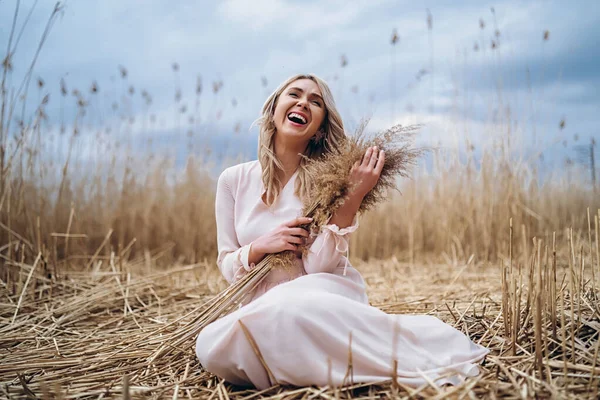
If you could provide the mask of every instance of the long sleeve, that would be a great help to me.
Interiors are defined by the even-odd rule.
[[[307,274],[311,274],[325,272],[332,273],[345,255],[347,257],[349,242],[348,242],[350,234],[358,228],[358,217],[355,217],[352,225],[341,229],[336,224],[329,224],[322,227],[321,231],[317,236],[311,245],[307,254],[303,255],[303,260],[304,268]]]
[[[230,170],[225,170],[219,177],[217,185],[215,208],[217,231],[217,237],[218,253],[217,264],[225,279],[230,283],[234,282],[250,270],[254,266],[248,264],[248,257],[250,248],[250,244],[243,246],[239,244],[235,228],[235,219],[234,215],[235,199],[231,183]]]

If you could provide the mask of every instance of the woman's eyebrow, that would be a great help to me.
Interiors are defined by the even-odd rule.
[[[302,92],[304,92],[304,90],[298,87],[290,87],[289,90],[296,90]],[[310,94],[319,98],[319,99],[323,101],[323,100],[322,96],[314,92]]]

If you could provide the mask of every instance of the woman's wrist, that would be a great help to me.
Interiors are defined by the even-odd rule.
[[[345,228],[351,225],[362,203],[363,196],[361,196],[355,193],[351,193],[348,197],[332,217],[329,222],[331,224],[335,224],[341,229]]]
[[[248,255],[248,263],[251,264],[256,264],[258,263],[264,258],[266,254],[260,251],[254,243],[250,243],[250,249]]]
[[[366,192],[362,190],[357,187],[354,188],[350,190],[349,190],[348,194],[347,201],[354,204],[357,204],[357,207],[360,207],[360,205],[365,196],[368,194],[368,191]]]

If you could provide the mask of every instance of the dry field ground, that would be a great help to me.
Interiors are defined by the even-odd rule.
[[[374,385],[359,384],[345,388],[305,388],[275,387],[263,392],[234,387],[203,371],[195,358],[192,340],[179,348],[172,348],[160,358],[153,358],[157,349],[169,344],[169,338],[192,327],[188,323],[201,308],[203,302],[227,286],[215,266],[202,263],[164,269],[154,267],[161,256],[160,250],[123,265],[115,258],[99,256],[87,263],[88,267],[55,269],[41,260],[29,265],[6,262],[10,282],[1,288],[0,319],[0,396],[11,398],[245,398],[307,399],[330,398],[487,398],[598,398],[598,336],[600,329],[598,290],[592,290],[591,271],[565,268],[565,260],[557,256],[558,300],[555,304],[545,295],[553,290],[552,257],[539,269],[535,259],[531,287],[524,268],[521,275],[523,287],[541,295],[528,297],[526,289],[522,294],[519,324],[515,347],[510,335],[505,333],[504,317],[501,307],[504,300],[514,310],[510,289],[503,301],[501,264],[424,262],[412,266],[396,259],[355,263],[366,279],[371,303],[389,313],[428,314],[437,316],[492,350],[482,366],[482,374],[460,386],[438,390],[428,385],[418,388],[407,388],[389,383]],[[570,294],[570,277],[578,287]]]

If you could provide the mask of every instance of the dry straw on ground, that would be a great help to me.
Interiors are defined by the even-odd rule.
[[[505,260],[496,264],[464,263],[449,265],[427,262],[414,266],[394,260],[356,264],[367,280],[371,303],[388,313],[427,314],[438,316],[492,351],[482,366],[482,374],[460,386],[437,389],[428,385],[418,388],[408,388],[388,382],[375,385],[359,384],[345,388],[295,388],[278,386],[261,392],[232,386],[203,371],[195,358],[193,337],[178,344],[170,339],[188,329],[188,324],[201,310],[197,307],[226,286],[217,269],[202,263],[161,270],[155,267],[162,254],[158,252],[127,262],[111,257],[99,257],[86,269],[83,264],[58,271],[39,256],[33,263],[5,259],[0,314],[0,393],[7,397],[76,398],[148,397],[153,398],[378,398],[382,396],[447,398],[484,397],[532,398],[537,397],[576,398],[597,398],[600,373],[598,354],[600,328],[598,279],[600,275],[598,244],[598,217],[590,214],[590,231],[585,235],[571,234],[567,242],[534,239],[527,252],[508,254]],[[515,242],[529,240],[513,233]],[[158,349],[168,349],[161,357],[155,357]]]

